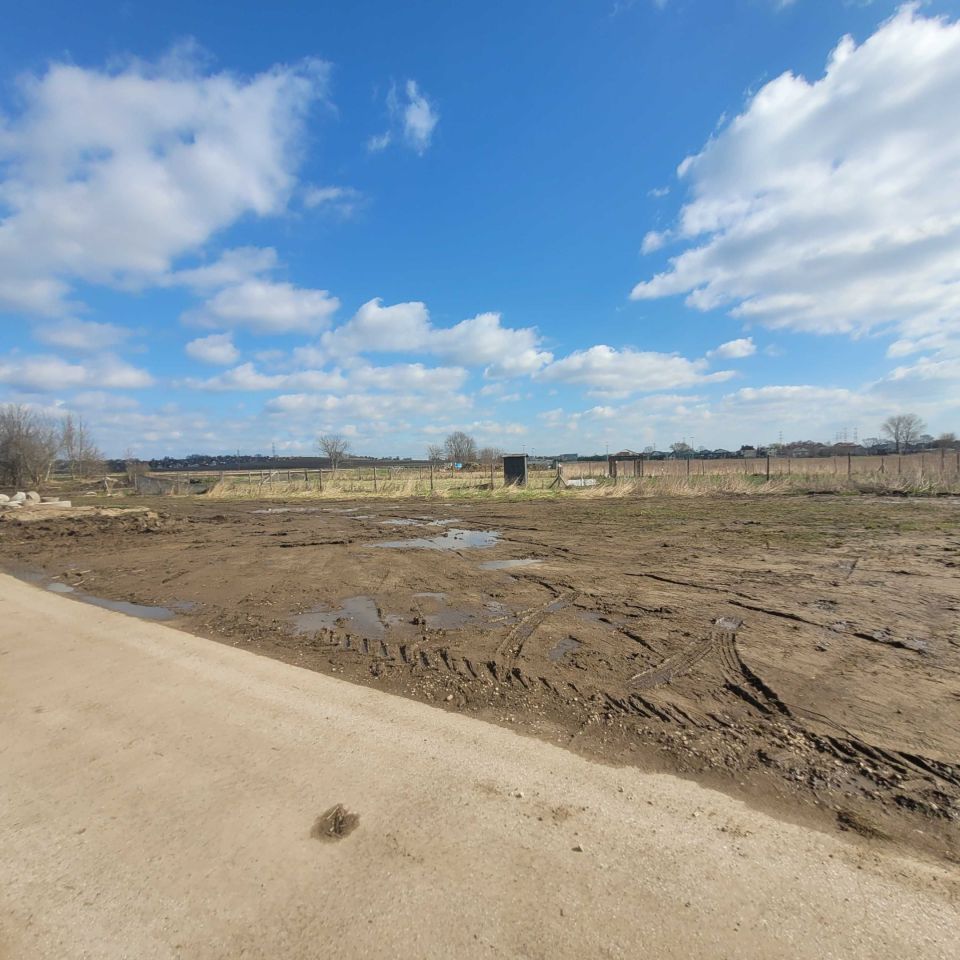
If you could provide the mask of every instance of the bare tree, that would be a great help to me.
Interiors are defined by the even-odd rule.
[[[48,480],[61,446],[61,437],[57,422],[50,417],[23,405],[7,404],[0,407],[0,474],[7,483],[17,489],[29,484],[40,487]]]
[[[444,462],[445,458],[445,449],[443,445],[428,445],[427,452],[428,460],[434,464],[438,464]]]
[[[474,438],[461,431],[455,431],[446,437],[444,444],[446,458],[455,463],[468,463],[477,461],[477,447]]]
[[[331,468],[335,473],[341,463],[349,455],[349,442],[342,434],[323,434],[317,440],[318,449],[330,460]]]
[[[480,463],[486,466],[490,466],[495,465],[500,462],[503,456],[503,452],[500,448],[489,446],[479,450],[477,457]]]
[[[149,464],[141,460],[136,457],[132,448],[128,447],[125,452],[124,457],[126,474],[130,484],[135,486],[135,477],[146,475],[149,471]]]
[[[87,424],[81,416],[68,413],[62,422],[61,429],[61,450],[67,461],[71,477],[87,477],[104,472],[104,457],[93,441]]]
[[[937,439],[934,444],[935,447],[948,449],[952,449],[958,446],[957,438],[955,432],[943,432]]]
[[[884,421],[880,431],[894,441],[898,454],[916,442],[921,434],[925,429],[925,422],[915,414],[910,413],[890,416]]]
[[[694,452],[692,446],[682,441],[671,443],[670,447],[671,451],[678,457],[690,457]]]

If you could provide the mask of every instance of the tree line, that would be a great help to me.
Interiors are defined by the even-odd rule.
[[[429,445],[427,449],[428,459],[433,464],[454,463],[465,465],[481,464],[485,466],[496,465],[503,458],[503,451],[499,448],[490,446],[479,448],[474,438],[463,431],[454,431],[445,438],[442,444]],[[323,434],[317,438],[317,450],[329,460],[333,470],[337,470],[341,463],[350,456],[350,442],[343,434]]]
[[[64,460],[72,478],[101,475],[105,471],[104,457],[96,445],[86,422],[81,416],[69,413],[62,417],[56,417],[23,405],[15,404],[0,405],[0,481],[14,488],[41,487],[48,482],[56,465]]]

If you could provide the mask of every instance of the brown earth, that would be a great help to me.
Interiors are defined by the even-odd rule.
[[[960,501],[856,497],[581,500],[300,504],[128,501],[154,507],[155,513],[0,521],[0,562],[8,570],[47,579],[80,595],[166,608],[183,629],[304,666],[506,724],[608,761],[682,773],[783,814],[960,863]],[[383,542],[439,537],[449,549],[403,549]],[[474,546],[458,530],[494,532],[492,545]],[[490,570],[484,563],[534,559],[527,565]]]

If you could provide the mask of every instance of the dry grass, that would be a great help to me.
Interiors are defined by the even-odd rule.
[[[387,499],[429,498],[438,499],[502,499],[507,500],[567,497],[590,499],[651,497],[744,496],[769,496],[807,494],[928,496],[937,495],[960,495],[960,478],[935,475],[900,477],[880,473],[850,477],[822,475],[794,475],[766,478],[761,475],[720,474],[703,476],[601,479],[594,486],[559,489],[549,487],[555,474],[535,474],[527,488],[491,486],[489,480],[477,475],[463,475],[435,478],[432,491],[428,480],[409,475],[379,478],[375,489],[371,478],[358,479],[354,476],[324,477],[322,491],[315,481],[287,480],[259,483],[240,483],[230,477],[218,482],[206,495],[209,499],[232,500],[261,499],[294,500]]]

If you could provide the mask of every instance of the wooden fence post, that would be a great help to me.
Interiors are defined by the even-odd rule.
[[[373,468],[373,489],[375,493],[378,492],[377,473],[377,469],[375,465]]]
[[[323,493],[323,477],[322,468],[318,468],[319,492]]]
[[[849,479],[852,474],[852,458],[850,452],[847,455],[847,475]]]
[[[770,458],[769,453],[766,458],[766,480],[769,481],[770,477]]]
[[[433,492],[434,488],[434,466],[432,461],[430,465],[429,477],[430,487],[430,491]]]

